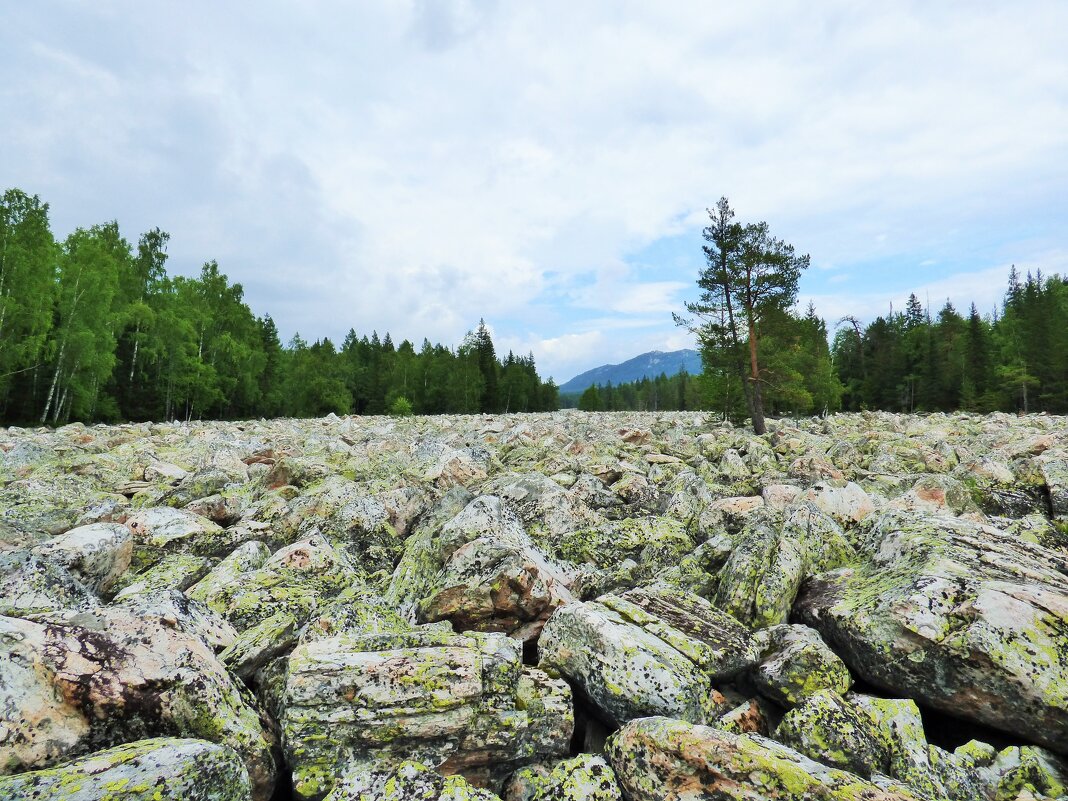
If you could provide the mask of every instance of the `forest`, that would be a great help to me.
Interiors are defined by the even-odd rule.
[[[836,411],[883,410],[900,412],[991,411],[1068,413],[1068,281],[1057,275],[1028,274],[1022,277],[1012,268],[1002,304],[988,315],[981,315],[974,304],[964,316],[947,300],[934,315],[912,293],[903,311],[893,311],[864,325],[852,316],[838,321],[829,347],[826,326],[810,306],[804,315],[781,311],[766,322],[760,344],[765,406],[771,416],[803,416]],[[580,395],[561,395],[561,406],[590,410],[677,410],[714,409],[739,422],[748,415],[741,383],[725,349],[707,343],[701,350],[706,373],[696,376],[683,373],[616,385],[592,387]]]
[[[284,347],[271,316],[256,317],[244,300],[241,284],[231,283],[215,261],[205,262],[198,277],[169,276],[166,269],[168,234],[156,228],[142,235],[134,247],[122,236],[116,221],[78,229],[59,242],[51,232],[47,202],[13,188],[0,197],[0,422],[58,425],[71,421],[214,419],[337,414],[412,414],[543,411],[558,408],[556,385],[539,377],[532,355],[498,358],[488,329],[483,322],[455,348],[423,341],[418,350],[407,340],[395,345],[388,333],[359,336],[352,328],[339,347],[325,337],[310,344],[297,334]]]
[[[912,295],[903,309],[864,323],[850,316],[836,322],[832,334],[811,305],[801,314],[796,308],[797,282],[809,259],[770,235],[766,223],[740,225],[724,197],[713,211],[705,231],[707,267],[697,279],[703,295],[676,321],[696,333],[705,371],[591,388],[580,395],[560,398],[555,384],[538,376],[533,355],[499,357],[484,321],[457,346],[393,341],[390,335],[348,333],[340,346],[325,338],[308,343],[298,333],[284,346],[270,315],[256,316],[244,301],[242,285],[230,282],[214,260],[204,264],[198,277],[170,276],[166,268],[169,234],[154,228],[130,245],[115,221],[76,230],[60,242],[51,232],[47,202],[13,188],[0,197],[0,423],[60,425],[72,421],[216,419],[337,414],[415,414],[549,411],[564,405],[586,410],[711,410],[735,421],[867,409],[918,412],[962,410],[1068,413],[1068,280],[1010,271],[1003,304],[985,316],[973,304],[965,317],[948,301],[934,314]]]

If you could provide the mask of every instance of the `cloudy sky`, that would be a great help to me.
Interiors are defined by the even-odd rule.
[[[540,369],[561,381],[595,365],[691,344],[670,317],[695,295],[706,209],[726,194],[743,221],[768,220],[773,232],[813,257],[800,291],[831,324],[847,312],[871,319],[916,290],[922,300],[992,309],[1002,294],[1008,267],[1068,273],[1068,2],[707,2],[389,0],[356,2],[41,2],[0,7],[0,185],[19,187],[50,202],[56,234],[116,218],[129,239],[156,225],[171,233],[171,272],[194,275],[208,258],[241,284],[255,313],[271,313],[284,335],[341,339],[349,328],[454,344],[484,316],[500,351],[534,352]]]

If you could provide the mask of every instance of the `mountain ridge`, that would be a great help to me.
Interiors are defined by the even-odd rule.
[[[595,384],[604,385],[610,382],[614,385],[635,381],[645,378],[654,378],[662,373],[671,376],[681,372],[684,367],[688,373],[697,374],[702,370],[700,355],[698,351],[691,349],[684,349],[676,351],[666,352],[654,350],[641,354],[618,364],[607,364],[585,371],[559,386],[560,393],[571,393],[580,392]]]

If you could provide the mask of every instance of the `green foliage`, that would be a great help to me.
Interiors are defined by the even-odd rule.
[[[904,312],[878,318],[862,329],[858,325],[838,330],[831,350],[836,371],[844,388],[843,404],[846,409],[878,409],[925,412],[963,409],[979,412],[999,410],[1068,413],[1068,283],[1058,276],[1027,275],[1023,282],[1013,267],[1001,313],[983,318],[973,304],[966,319],[947,301],[934,319],[912,294]]]
[[[702,294],[697,302],[686,304],[686,310],[695,318],[675,318],[678,324],[685,325],[698,335],[702,350],[716,371],[724,371],[716,380],[727,380],[732,367],[738,376],[754,429],[758,433],[764,433],[765,396],[777,389],[780,399],[792,395],[791,405],[809,405],[811,397],[806,402],[800,374],[780,358],[777,368],[761,358],[766,354],[781,358],[792,341],[769,348],[765,341],[770,329],[795,303],[800,273],[809,266],[809,257],[798,255],[793,246],[771,235],[766,222],[743,225],[733,221],[734,213],[724,196],[709,213],[710,224],[704,229],[706,265],[697,282]]]
[[[284,348],[274,321],[268,314],[257,319],[244,301],[242,285],[231,282],[214,260],[204,264],[198,277],[169,277],[166,272],[168,234],[156,228],[140,236],[135,253],[114,222],[77,230],[58,246],[49,228],[47,204],[16,189],[0,195],[0,422],[61,424],[73,420],[236,418],[256,416],[315,416],[329,414],[452,413],[551,411],[559,406],[557,386],[538,377],[532,355],[497,360],[490,332],[483,320],[456,350],[426,341],[418,353],[408,340],[395,345],[389,333],[360,337],[351,329],[339,351],[328,338],[309,344],[298,335]]]
[[[397,396],[390,406],[390,413],[392,416],[403,417],[411,416],[414,411],[412,404],[405,396]]]
[[[583,411],[600,411],[604,410],[603,402],[598,387],[595,385],[587,388],[580,397],[578,403],[578,408]]]
[[[53,321],[52,307],[55,294],[58,252],[49,227],[47,204],[16,189],[12,189],[0,196],[0,419],[7,415],[27,416],[31,413],[20,389],[28,380],[43,377],[43,362]]]

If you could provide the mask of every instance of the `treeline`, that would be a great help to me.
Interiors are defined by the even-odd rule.
[[[0,420],[8,423],[225,418],[322,415],[328,413],[457,413],[552,410],[558,405],[556,385],[539,379],[532,356],[498,359],[484,323],[455,349],[423,342],[418,352],[408,340],[395,346],[389,335],[361,337],[351,330],[339,349],[327,338],[308,344],[298,335],[284,348],[271,316],[256,317],[244,301],[242,285],[230,282],[214,261],[206,262],[197,278],[166,274],[168,234],[158,229],[143,234],[134,247],[121,235],[116,222],[78,229],[60,242],[51,234],[47,204],[14,188],[0,196]]]
[[[700,376],[694,376],[683,370],[671,377],[663,373],[652,379],[646,377],[635,381],[616,384],[593,385],[580,393],[561,393],[560,404],[562,408],[577,408],[583,411],[680,411],[702,409],[704,402]]]
[[[933,318],[913,294],[903,311],[880,317],[863,327],[852,318],[834,335],[833,352],[837,375],[843,386],[843,406],[848,410],[868,408],[901,411],[947,411],[961,409],[980,412],[1005,411],[1068,413],[1068,279],[1029,274],[1022,280],[1013,266],[1001,309],[982,317],[973,303],[966,317],[960,314],[948,300]]]

